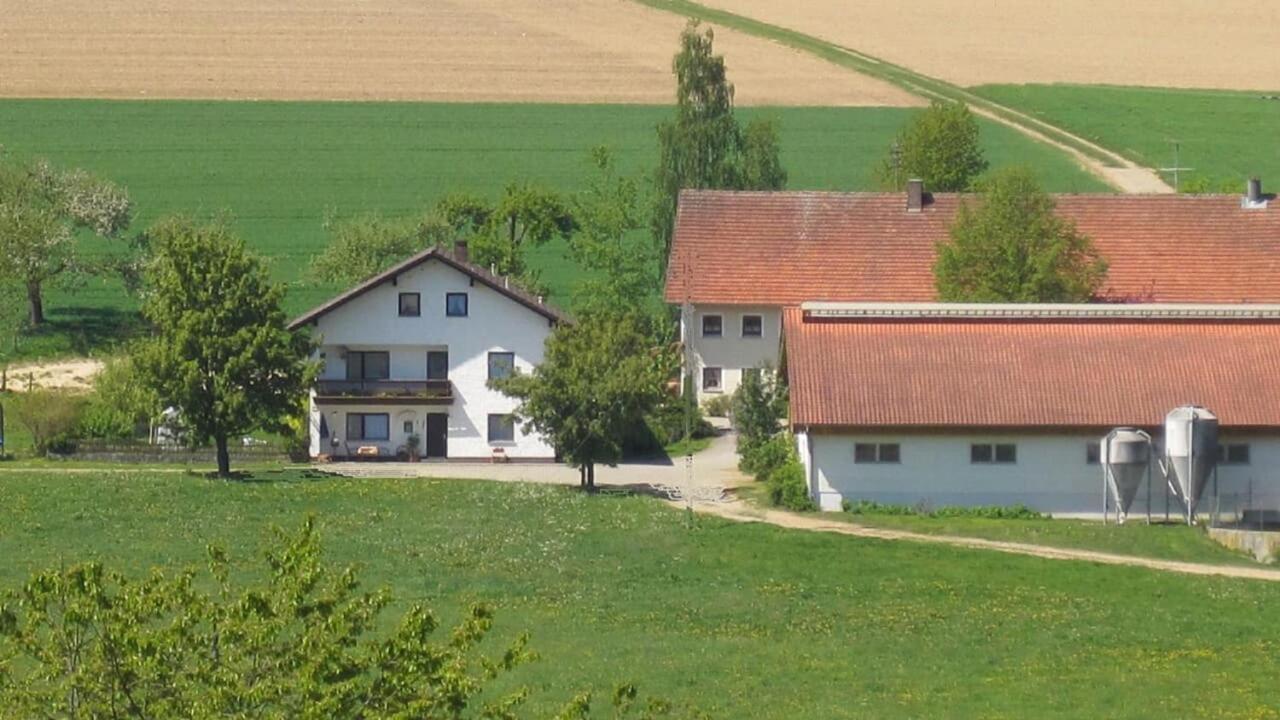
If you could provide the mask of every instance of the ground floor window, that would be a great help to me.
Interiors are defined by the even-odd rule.
[[[1250,446],[1247,444],[1225,444],[1219,446],[1219,455],[1218,460],[1220,464],[1229,465],[1248,465],[1250,462]]]
[[[982,443],[971,445],[971,464],[987,464],[991,463],[1002,464],[1016,463],[1016,444],[993,444]]]
[[[855,443],[854,463],[900,463],[900,445],[896,443]]]
[[[347,440],[389,440],[389,414],[367,413],[348,413],[346,417]]]
[[[704,391],[718,391],[722,390],[722,369],[718,367],[708,367],[703,368],[702,379],[702,387]]]
[[[490,414],[488,417],[488,442],[492,443],[501,442],[514,442],[515,438],[515,429],[514,416],[507,414]]]

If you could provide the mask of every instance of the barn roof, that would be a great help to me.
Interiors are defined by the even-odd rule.
[[[937,244],[947,239],[949,227],[965,195],[928,194],[920,211],[908,212],[905,193],[753,192],[690,190],[681,193],[665,290],[667,302],[788,305],[814,300],[845,301],[929,301],[936,298],[933,271]],[[1273,199],[1263,207],[1244,208],[1241,195],[1135,195],[1056,194],[1057,212],[1091,238],[1110,266],[1101,299],[1150,302],[1280,302],[1280,204]]]
[[[783,317],[792,424],[798,428],[1097,428],[1159,425],[1168,410],[1187,404],[1203,405],[1216,413],[1225,427],[1280,428],[1280,306],[1174,306],[1170,305],[1134,306],[1073,306],[894,304],[856,304],[841,306],[815,304],[786,308]]]

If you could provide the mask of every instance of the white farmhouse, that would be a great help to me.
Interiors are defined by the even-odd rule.
[[[516,401],[487,386],[488,381],[517,369],[527,373],[542,360],[545,340],[565,315],[543,301],[468,261],[464,243],[451,252],[433,248],[419,253],[293,320],[292,327],[311,326],[320,343],[318,356],[324,368],[311,395],[310,428],[312,457],[406,457],[415,437],[421,458],[553,460],[556,451],[539,436],[525,433],[511,420]]]
[[[787,310],[783,319],[792,426],[813,499],[828,511],[859,500],[908,505],[1024,505],[1055,514],[1101,514],[1102,482],[1098,442],[1110,429],[1123,426],[1145,429],[1160,443],[1165,414],[1182,405],[1200,405],[1214,412],[1220,420],[1218,479],[1201,507],[1237,511],[1264,490],[1273,494],[1280,479],[1280,305],[1174,305],[1170,304],[992,305],[916,303],[808,303]],[[1163,513],[1168,504],[1164,483],[1156,476],[1149,505],[1143,492],[1136,512]]]
[[[744,372],[765,364],[778,365],[782,309],[811,301],[856,302],[925,302],[937,300],[933,270],[937,245],[945,240],[960,205],[980,201],[977,196],[927,193],[919,183],[912,183],[906,193],[768,192],[688,190],[681,193],[668,267],[665,297],[668,303],[685,306],[682,336],[692,355],[692,372],[700,399],[735,390]],[[1195,303],[1280,302],[1280,205],[1254,181],[1245,195],[1159,195],[1055,194],[1057,212],[1091,239],[1110,267],[1098,301]]]

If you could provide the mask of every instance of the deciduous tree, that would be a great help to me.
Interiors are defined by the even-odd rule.
[[[1106,265],[1089,238],[1078,231],[1071,222],[1054,213],[1054,200],[1041,189],[1034,175],[1025,168],[1013,168],[996,173],[980,184],[980,200],[963,202],[950,230],[950,240],[940,245],[935,270],[938,294],[943,301],[995,302],[1084,302],[1092,298],[1105,277]]]
[[[258,429],[280,430],[314,376],[315,369],[308,359],[313,344],[306,334],[289,331],[281,303],[283,288],[269,281],[266,268],[223,223],[199,224],[188,218],[170,218],[151,228],[152,256],[145,273],[147,290],[142,313],[154,327],[154,337],[142,345],[134,358],[140,377],[154,387],[163,405],[178,408],[187,441],[197,445],[215,443],[219,476],[229,476],[228,439]]]
[[[917,113],[899,133],[877,172],[878,180],[886,189],[898,191],[903,189],[908,179],[922,179],[928,190],[940,192],[957,192],[969,190],[975,181],[988,167],[980,143],[978,124],[968,106],[962,103],[936,100],[928,108]]]
[[[54,280],[94,270],[77,254],[74,232],[84,228],[102,238],[117,238],[128,226],[131,219],[131,206],[127,193],[117,185],[95,177],[82,170],[61,170],[43,161],[23,166],[0,155],[0,259],[0,274],[19,281],[26,291],[29,324],[36,327],[44,322],[43,292],[46,285]]]
[[[664,380],[670,376],[671,364],[666,354],[654,350],[641,321],[633,315],[594,313],[582,317],[579,322],[559,325],[546,343],[544,359],[531,374],[518,374],[494,382],[495,387],[521,402],[515,414],[526,431],[537,431],[556,447],[566,462],[580,470],[583,486],[593,490],[596,464],[615,465],[622,457],[624,439],[629,431],[640,424],[662,397]]]
[[[312,260],[311,271],[316,278],[326,282],[342,284],[352,284],[363,280],[428,247],[445,243],[452,233],[444,221],[432,215],[427,216],[418,221],[383,218],[375,213],[346,219],[328,218],[324,228],[330,232],[330,240],[324,251]]]
[[[762,120],[751,121],[744,131],[733,114],[733,87],[727,78],[723,56],[714,55],[712,29],[699,33],[697,22],[691,22],[682,33],[673,66],[677,80],[676,117],[658,124],[659,162],[655,175],[656,193],[651,223],[652,231],[664,258],[668,255],[680,190],[690,188],[772,190],[785,187],[786,175],[779,158],[778,130],[776,124]]]

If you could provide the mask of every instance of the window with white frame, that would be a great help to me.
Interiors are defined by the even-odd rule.
[[[702,315],[702,337],[707,338],[718,338],[722,336],[723,332],[723,320],[722,315]]]
[[[763,322],[761,315],[752,315],[742,315],[741,334],[743,338],[758,338],[762,337]]]

